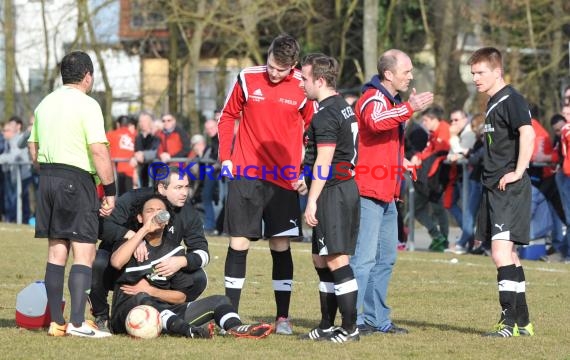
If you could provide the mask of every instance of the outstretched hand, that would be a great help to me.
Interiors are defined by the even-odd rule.
[[[414,111],[419,111],[423,110],[433,103],[434,95],[430,92],[416,93],[416,89],[414,87],[408,101]]]

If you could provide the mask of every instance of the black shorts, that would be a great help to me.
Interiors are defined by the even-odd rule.
[[[479,214],[477,229],[477,239],[484,241],[487,240],[509,240],[515,243],[524,245],[529,243],[530,237],[531,207],[531,184],[528,175],[525,173],[521,180],[507,185],[505,191],[500,191],[496,186],[489,188],[483,185],[483,191]]]
[[[252,180],[244,179],[234,179],[228,183],[228,193],[226,203],[224,225],[224,231],[231,236],[248,238],[255,241],[263,236],[269,238],[277,236],[282,237],[299,237],[300,209],[298,194],[296,191],[284,189],[270,182],[256,179]],[[262,219],[265,227],[262,235]]]
[[[318,221],[317,226],[313,229],[312,246],[312,253],[320,256],[338,254],[354,255],[358,233],[360,217],[360,197],[354,178],[340,183],[336,185],[324,187],[317,201],[317,208],[316,217]]]
[[[96,243],[98,235],[98,215],[100,204],[97,194],[93,177],[87,172],[72,166],[61,164],[40,164],[40,178],[36,209],[35,238],[61,239],[87,243]]]

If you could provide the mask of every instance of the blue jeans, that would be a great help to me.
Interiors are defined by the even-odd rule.
[[[210,231],[216,229],[216,220],[214,208],[214,194],[217,183],[217,179],[211,179],[207,176],[203,179],[202,198],[202,202],[204,210],[204,229]]]
[[[386,301],[388,287],[392,274],[397,255],[398,232],[397,225],[397,209],[394,201],[387,203],[361,196],[361,209],[359,233],[355,253],[350,260],[350,264],[354,272],[358,287],[357,304],[357,326],[365,323],[377,328],[391,324],[390,314],[391,310]]]
[[[566,235],[562,243],[558,249],[563,256],[570,257],[570,229],[567,227],[570,227],[570,177],[565,175],[559,170],[556,174],[555,180],[560,195],[563,208],[565,215],[565,221],[567,225]]]
[[[474,229],[475,221],[480,204],[482,195],[482,186],[481,182],[469,179],[468,188],[468,197],[466,211],[467,213],[465,217],[465,224],[462,224],[462,233],[460,238],[456,244],[463,247],[467,247],[468,243],[472,242],[474,238]]]

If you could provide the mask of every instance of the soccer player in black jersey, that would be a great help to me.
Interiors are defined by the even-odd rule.
[[[491,240],[492,258],[497,268],[497,276],[501,317],[494,330],[484,335],[495,337],[530,336],[534,335],[533,325],[530,321],[525,292],[525,277],[522,265],[515,250],[515,244],[528,244],[530,229],[531,185],[527,170],[532,155],[535,134],[531,124],[531,116],[528,105],[523,96],[504,81],[502,59],[501,53],[496,48],[486,47],[476,51],[468,61],[477,90],[490,96],[487,108],[484,129],[485,148],[482,178],[483,194],[476,237],[482,240]]]
[[[335,59],[321,54],[311,54],[304,59],[302,69],[303,85],[308,98],[317,100],[320,106],[307,131],[307,143],[305,163],[312,171],[305,178],[309,188],[307,207],[304,215],[306,223],[314,228],[312,242],[313,262],[320,280],[319,287],[322,319],[318,326],[300,338],[315,340],[326,340],[339,343],[359,340],[359,333],[356,324],[356,302],[358,286],[349,263],[349,256],[354,254],[359,223],[360,201],[357,187],[352,175],[352,170],[356,161],[357,122],[353,110],[336,90],[336,78],[338,74],[338,64]],[[335,328],[334,323],[337,307],[342,315],[342,325]]]
[[[209,263],[209,253],[207,240],[204,235],[203,224],[197,211],[189,201],[189,177],[180,167],[170,166],[156,171],[154,187],[149,187],[132,190],[120,196],[111,215],[101,221],[99,232],[100,243],[93,266],[93,273],[91,290],[89,296],[92,312],[99,330],[108,331],[109,305],[107,301],[108,291],[114,289],[114,283],[117,277],[117,272],[110,266],[109,261],[115,242],[132,237],[136,232],[128,228],[127,222],[132,215],[133,207],[143,199],[154,193],[164,195],[172,208],[170,225],[165,230],[164,239],[178,246],[182,241],[186,246],[186,252],[169,258],[157,264],[156,268],[160,275],[168,276],[180,270],[189,278],[191,288],[187,295],[188,302],[195,299],[205,290],[207,283],[207,276],[204,269]],[[141,260],[148,256],[146,247],[140,245],[134,256]]]
[[[179,271],[167,276],[163,275],[156,269],[156,265],[173,256],[184,255],[184,248],[178,244],[163,239],[164,228],[171,224],[157,220],[157,213],[167,210],[169,202],[166,198],[158,194],[154,194],[142,201],[132,215],[136,215],[136,221],[131,221],[131,230],[138,229],[132,237],[116,243],[110,261],[112,266],[121,272],[114,289],[112,314],[110,325],[113,333],[126,333],[125,320],[130,310],[139,305],[149,305],[154,307],[160,312],[163,330],[168,333],[190,337],[211,338],[213,329],[209,326],[204,326],[212,320],[228,333],[236,337],[263,338],[271,333],[272,325],[266,324],[244,325],[228,297],[215,295],[187,303],[191,287],[191,278]],[[142,243],[148,249],[148,257],[140,262],[133,254]]]

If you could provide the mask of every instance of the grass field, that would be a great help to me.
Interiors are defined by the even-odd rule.
[[[33,280],[43,279],[48,241],[33,238],[33,229],[28,226],[20,226],[0,224],[0,240],[2,247],[0,257],[0,359],[143,359],[278,359],[282,358],[327,359],[570,359],[570,314],[570,265],[525,261],[529,307],[537,335],[532,338],[490,339],[479,336],[494,324],[500,311],[497,300],[496,272],[489,258],[469,255],[460,257],[457,264],[450,263],[451,255],[420,252],[400,252],[390,289],[389,300],[392,307],[394,322],[411,330],[408,335],[393,336],[380,334],[362,338],[361,342],[342,345],[299,341],[295,336],[272,336],[260,341],[243,339],[239,340],[219,336],[212,340],[194,340],[163,336],[159,339],[143,341],[120,336],[99,340],[72,338],[49,338],[44,331],[30,331],[16,328],[14,319],[16,294]],[[248,272],[240,308],[241,317],[247,321],[273,320],[274,312],[273,294],[271,288],[271,264],[266,242],[262,241],[253,244],[248,257]],[[317,324],[320,316],[317,291],[317,277],[310,261],[310,245],[305,243],[294,243],[295,281],[291,311],[296,334],[308,331]],[[210,239],[211,264],[207,268],[210,282],[206,294],[223,294],[223,269],[227,243],[226,238],[214,237]],[[68,318],[69,303],[65,310]]]

